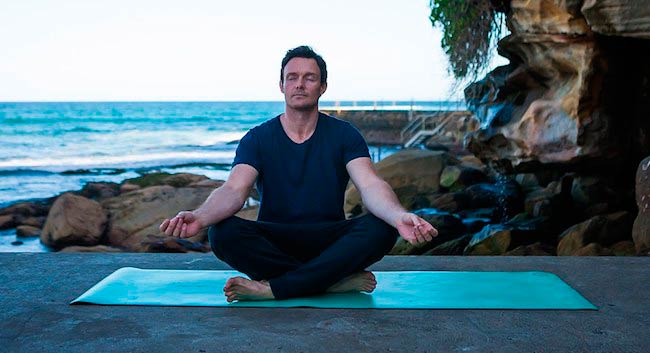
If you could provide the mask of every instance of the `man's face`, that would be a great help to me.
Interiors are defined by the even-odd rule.
[[[321,84],[320,79],[320,70],[315,59],[295,57],[288,61],[284,68],[283,79],[280,83],[280,90],[284,93],[286,105],[295,110],[309,110],[317,106],[319,98],[325,91],[327,87],[326,83]]]

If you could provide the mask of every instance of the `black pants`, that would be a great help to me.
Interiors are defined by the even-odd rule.
[[[381,259],[394,245],[399,233],[393,227],[371,214],[353,219],[333,222],[302,224],[286,224],[246,220],[232,216],[210,227],[208,233],[211,248],[217,257],[235,269],[247,275],[254,280],[268,280],[276,299],[284,299],[321,293],[345,277],[362,270]]]

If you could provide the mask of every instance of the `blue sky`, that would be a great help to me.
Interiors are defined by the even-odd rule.
[[[440,46],[440,31],[432,27],[428,19],[428,0],[354,0],[302,1],[284,0],[268,1],[148,0],[74,1],[0,0],[0,101],[237,100],[282,100],[278,87],[280,61],[287,49],[304,44],[311,45],[328,63],[329,87],[322,100],[428,100],[449,99],[452,80],[447,71],[447,60]],[[506,63],[504,59],[497,59],[493,65]]]

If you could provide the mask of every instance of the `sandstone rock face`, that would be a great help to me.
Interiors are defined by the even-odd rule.
[[[107,221],[107,217],[101,206],[95,201],[68,193],[58,197],[52,206],[48,215],[41,237],[41,242],[46,245],[58,248],[68,245],[94,245],[98,244],[105,230]]]
[[[650,7],[647,1],[639,0],[584,0],[582,5],[581,10],[587,22],[593,31],[608,35],[625,36],[650,39]]]
[[[636,180],[636,201],[638,209],[638,214],[634,222],[632,233],[632,235],[636,249],[638,253],[647,252],[650,248],[650,157],[646,157],[640,164],[637,171]]]
[[[468,148],[483,160],[492,160],[507,169],[522,171],[541,169],[545,165],[574,165],[588,161],[596,162],[609,161],[627,166],[638,163],[638,153],[650,153],[650,124],[647,120],[650,108],[647,103],[650,87],[646,83],[650,77],[650,61],[646,59],[650,51],[650,41],[609,36],[647,38],[647,29],[650,24],[647,4],[628,0],[611,0],[595,1],[511,0],[507,23],[512,33],[499,43],[499,53],[510,60],[510,65],[499,67],[482,80],[471,85],[465,91],[467,105],[481,122],[481,129],[469,135]]]
[[[404,207],[411,208],[417,194],[428,194],[437,192],[440,187],[440,176],[446,164],[458,164],[457,160],[445,153],[425,150],[414,149],[400,151],[382,160],[375,165],[377,172],[395,191]],[[352,182],[346,191],[344,209],[346,213],[355,215],[360,213],[361,196]]]
[[[130,251],[163,251],[165,245],[171,246],[172,252],[182,248],[191,250],[200,249],[200,245],[196,246],[192,243],[202,242],[206,237],[206,230],[182,243],[175,240],[168,240],[164,238],[172,238],[161,234],[158,227],[163,220],[173,216],[183,210],[193,210],[202,204],[212,191],[213,187],[187,187],[177,188],[166,186],[154,186],[132,191],[126,194],[104,200],[102,204],[109,214],[110,222],[107,232],[107,238],[110,245],[120,247]]]

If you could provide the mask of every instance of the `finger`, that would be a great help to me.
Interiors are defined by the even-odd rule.
[[[170,220],[169,219],[165,219],[160,225],[159,227],[160,231],[164,232],[166,228],[169,223]]]
[[[185,223],[183,223],[181,231],[180,238],[186,238],[187,236],[187,224]]]
[[[413,232],[413,235],[415,239],[415,241],[414,245],[418,245],[422,243],[423,242],[421,237],[415,229]]]
[[[426,242],[426,238],[423,233],[421,225],[419,226],[415,226],[414,228],[414,232],[419,242],[422,243]]]
[[[179,218],[175,217],[173,218],[172,218],[165,232],[165,233],[167,236],[171,236],[175,228],[177,221],[178,223],[178,219]]]
[[[173,236],[175,237],[179,237],[181,232],[184,221],[181,219],[180,218],[178,223],[177,223],[173,232]]]
[[[425,240],[425,241],[429,242],[433,240],[433,236],[430,234],[429,229],[427,226],[428,225],[422,225],[418,228],[422,236]]]

